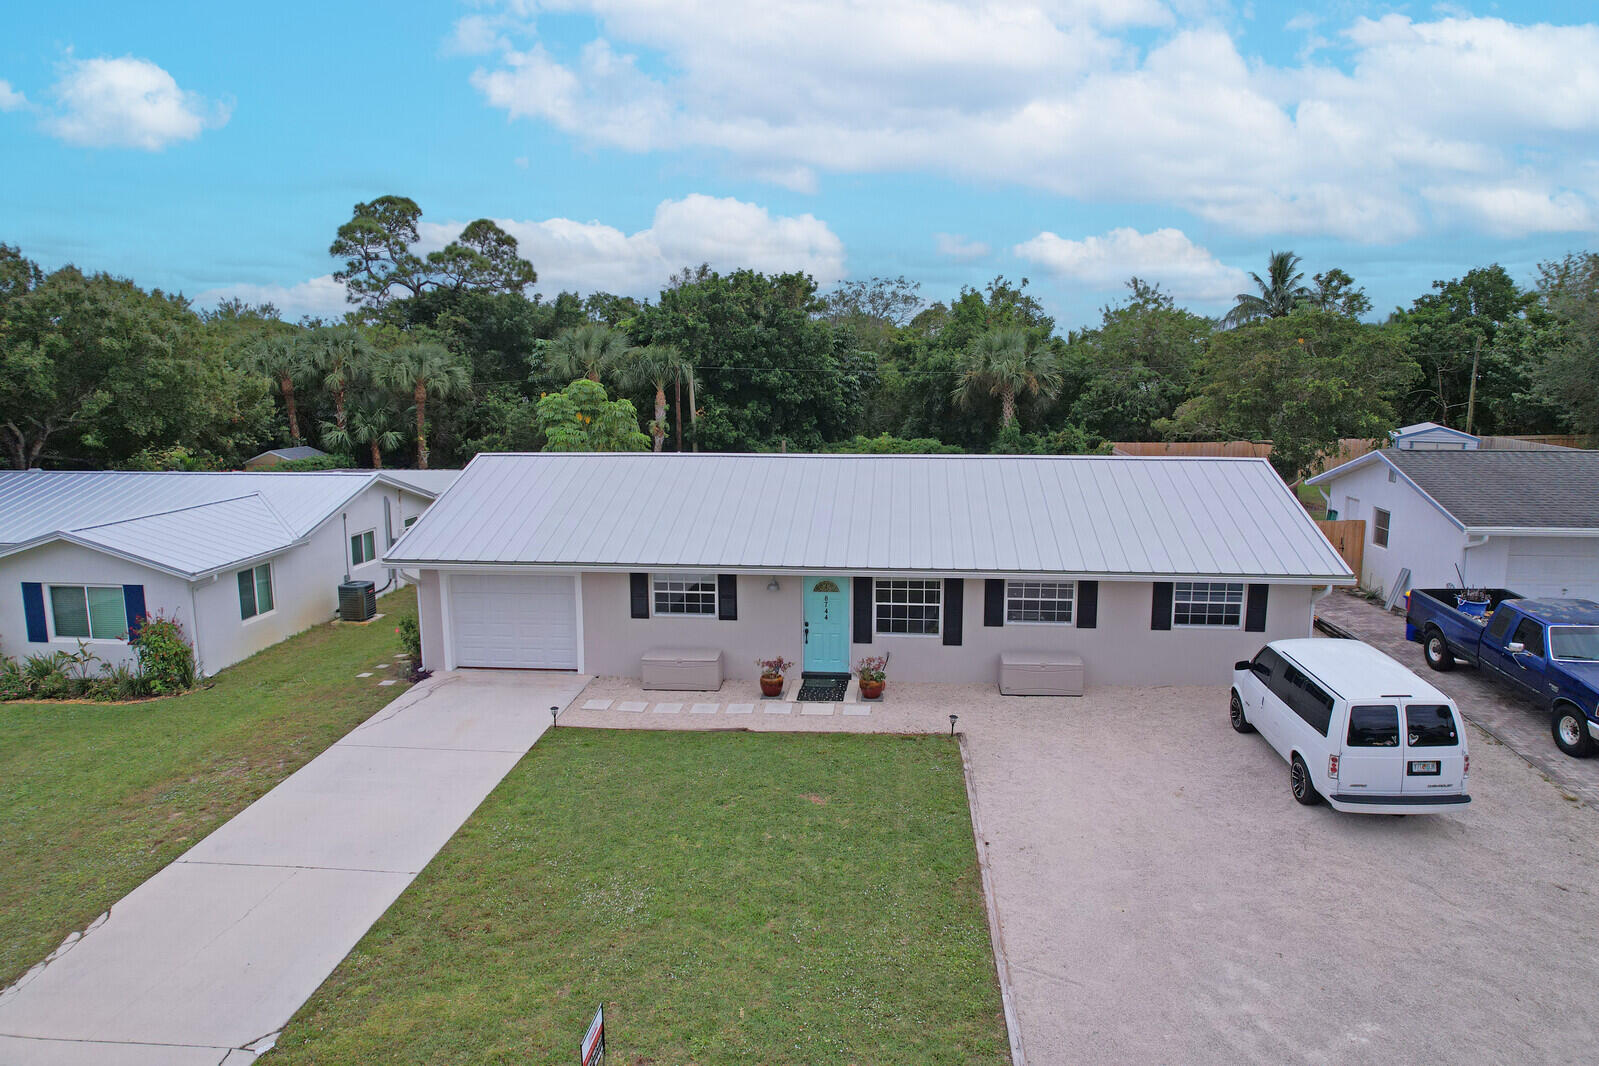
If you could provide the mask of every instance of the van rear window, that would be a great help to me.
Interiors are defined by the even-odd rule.
[[[1367,705],[1351,707],[1347,741],[1349,747],[1398,747],[1399,741],[1398,708],[1390,705]]]
[[[1447,705],[1410,705],[1406,708],[1407,736],[1409,747],[1422,747],[1457,746],[1459,742],[1453,713]]]

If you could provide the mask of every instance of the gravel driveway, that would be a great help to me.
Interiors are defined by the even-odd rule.
[[[1029,1063],[1198,1062],[1591,1061],[1597,1041],[1592,981],[1599,965],[1599,821],[1594,810],[1565,797],[1509,750],[1472,728],[1471,806],[1458,814],[1407,818],[1345,815],[1292,802],[1286,764],[1256,735],[1236,735],[1228,726],[1224,688],[1103,689],[1075,702],[1009,700],[969,734],[975,787]]]

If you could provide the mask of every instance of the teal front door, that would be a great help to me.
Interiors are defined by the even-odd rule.
[[[849,673],[849,630],[850,618],[847,583],[844,579],[828,578],[806,578],[804,597],[805,648],[803,670],[812,673]]]

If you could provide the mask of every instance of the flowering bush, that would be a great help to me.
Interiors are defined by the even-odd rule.
[[[857,665],[857,671],[861,681],[886,681],[886,656],[864,657]]]
[[[756,660],[756,664],[762,671],[762,677],[773,677],[782,675],[785,671],[793,667],[796,663],[779,656],[773,658]]]
[[[198,670],[193,648],[186,638],[181,623],[174,618],[168,618],[158,614],[136,620],[137,632],[129,639],[137,654],[141,673],[150,694],[166,695],[184,691],[193,687],[198,679]]]

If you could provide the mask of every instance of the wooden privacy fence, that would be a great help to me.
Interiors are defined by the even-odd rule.
[[[1344,559],[1358,580],[1362,574],[1363,553],[1366,521],[1357,519],[1355,520],[1318,520],[1317,524],[1332,545]]]

